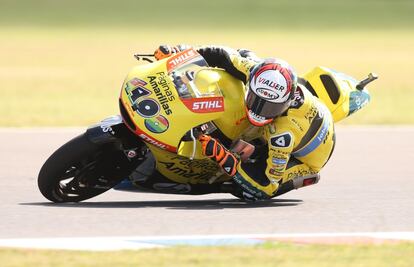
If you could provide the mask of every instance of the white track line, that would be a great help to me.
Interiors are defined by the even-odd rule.
[[[195,246],[206,245],[249,245],[258,244],[268,240],[276,241],[280,240],[285,241],[290,239],[295,241],[302,240],[305,242],[310,239],[322,239],[327,240],[332,244],[336,240],[345,238],[350,241],[365,238],[378,242],[391,241],[414,241],[414,232],[362,232],[360,233],[317,233],[277,234],[230,235],[203,235],[181,236],[159,236],[139,237],[135,236],[127,237],[103,237],[81,238],[45,238],[23,239],[0,239],[0,247],[24,248],[47,249],[81,250],[96,251],[103,251],[133,249],[155,248],[179,245],[191,245]]]

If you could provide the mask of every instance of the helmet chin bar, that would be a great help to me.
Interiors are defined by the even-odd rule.
[[[255,126],[259,127],[264,126],[272,122],[273,122],[274,118],[268,119],[264,119],[264,120],[257,118],[256,119],[254,115],[252,115],[252,111],[246,108],[247,117],[250,123]]]

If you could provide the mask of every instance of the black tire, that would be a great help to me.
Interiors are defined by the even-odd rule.
[[[82,134],[69,141],[57,150],[49,157],[40,170],[38,178],[38,186],[44,197],[53,202],[61,203],[64,202],[79,202],[96,196],[108,190],[116,185],[129,174],[131,170],[131,166],[125,166],[125,162],[129,163],[125,158],[123,152],[114,148],[114,144],[97,145],[89,141],[86,134]]]

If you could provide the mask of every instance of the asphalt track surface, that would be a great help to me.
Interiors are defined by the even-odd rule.
[[[39,193],[36,182],[39,169],[48,156],[62,144],[84,130],[81,129],[0,129],[0,238],[76,237],[111,236],[133,236],[239,234],[316,233],[325,232],[371,232],[414,231],[414,127],[337,127],[337,145],[333,157],[322,172],[319,184],[291,192],[269,202],[253,204],[246,204],[237,200],[232,195],[221,194],[198,196],[129,193],[111,190],[91,200],[75,204],[54,204],[49,202]]]

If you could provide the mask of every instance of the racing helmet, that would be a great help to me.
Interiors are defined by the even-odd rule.
[[[297,75],[291,66],[285,61],[273,59],[268,59],[253,67],[250,73],[247,85],[247,92],[245,101],[246,107],[247,117],[251,124],[258,126],[263,126],[272,122],[277,117],[284,113],[292,103],[297,85]]]

